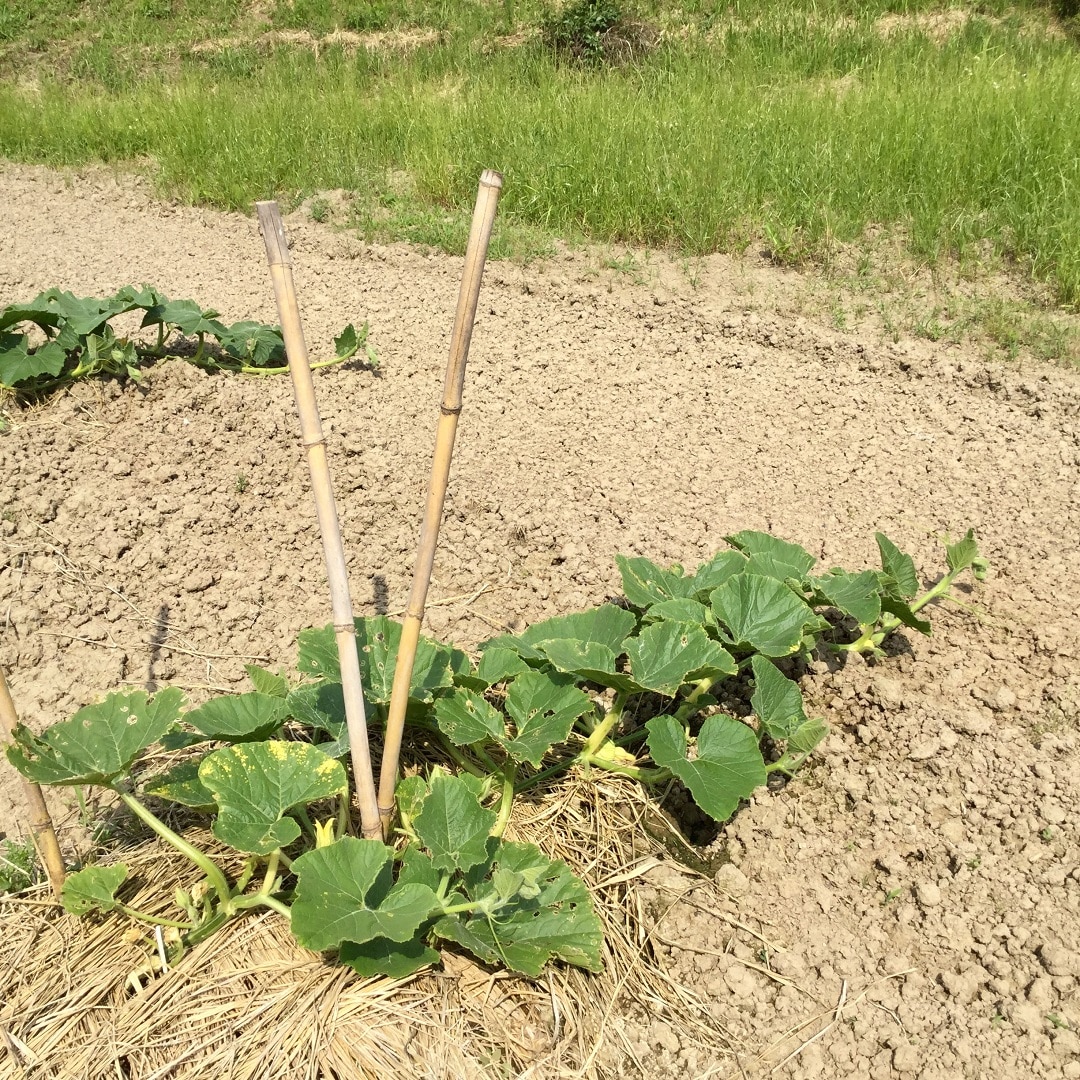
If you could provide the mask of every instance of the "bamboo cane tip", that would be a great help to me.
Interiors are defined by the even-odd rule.
[[[501,189],[503,182],[503,176],[498,172],[487,168],[482,174],[480,181],[481,185]]]

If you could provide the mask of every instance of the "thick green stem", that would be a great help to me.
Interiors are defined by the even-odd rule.
[[[164,840],[196,864],[206,875],[209,885],[224,902],[231,894],[231,890],[228,881],[223,872],[212,860],[171,829],[133,796],[123,791],[116,792],[133,813]]]
[[[279,849],[273,852],[270,856],[262,884],[259,891],[261,893],[268,894],[272,892],[274,883],[277,876],[281,854]]]
[[[674,715],[681,725],[685,726],[690,717],[698,710],[698,703],[701,697],[711,689],[715,681],[711,678],[704,678],[695,683],[692,690],[686,695],[683,702]]]
[[[347,792],[344,796],[339,797],[337,815],[336,838],[340,838],[346,836],[349,832],[350,819],[349,815],[351,800]]]
[[[502,770],[502,792],[498,816],[495,824],[491,831],[491,835],[501,839],[509,821],[513,806],[517,769],[512,761],[507,761]]]
[[[583,763],[611,772],[626,776],[647,784],[653,785],[667,782],[672,776],[670,770],[663,768],[650,768],[620,763],[602,757],[591,755],[587,757],[583,754],[581,759]]]
[[[241,364],[237,367],[239,372],[247,375],[262,376],[288,374],[290,368],[284,367],[265,368]],[[309,363],[309,370],[313,371],[343,363],[348,358],[334,358],[332,359]]]
[[[771,774],[775,772],[782,772],[791,777],[804,763],[810,755],[810,751],[802,754],[792,755],[785,754],[776,761],[770,764],[766,765],[766,773]]]
[[[256,907],[263,906],[271,909],[282,915],[291,922],[291,912],[287,905],[270,895],[260,892],[255,894],[234,898],[230,905],[230,914]]]
[[[481,909],[483,905],[478,902],[469,902],[460,904],[447,906],[442,909],[443,915],[449,915],[472,912]]]
[[[629,696],[629,691],[622,691],[617,693],[610,710],[601,722],[596,726],[586,742],[581,754],[582,759],[589,757],[597,751],[621,721],[623,712]]]
[[[481,779],[485,779],[489,774],[472,761],[457,747],[439,732],[438,738],[442,747],[449,756],[464,770]],[[498,767],[493,765],[491,771],[498,771]]]

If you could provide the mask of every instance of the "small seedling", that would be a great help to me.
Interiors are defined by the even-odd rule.
[[[331,210],[329,202],[324,197],[315,197],[310,204],[310,215],[312,219],[318,223],[324,223],[328,221],[330,217]]]
[[[886,906],[896,899],[902,894],[903,890],[902,888],[895,888],[888,891],[885,895],[882,901],[882,906]]]
[[[247,476],[243,473],[239,473],[236,478],[235,485],[235,491],[238,495],[242,495],[247,491],[249,484]]]

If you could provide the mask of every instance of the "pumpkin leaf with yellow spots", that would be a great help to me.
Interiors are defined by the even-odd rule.
[[[274,740],[266,742],[235,745],[207,755],[199,767],[199,780],[213,795],[220,811],[213,825],[214,835],[242,852],[266,855],[295,841],[300,834],[300,825],[286,814],[293,808],[346,793],[347,787],[346,774],[341,764],[309,744]]]

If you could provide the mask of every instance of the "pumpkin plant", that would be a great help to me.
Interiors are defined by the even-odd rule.
[[[87,867],[68,877],[62,899],[77,914],[114,910],[175,931],[174,957],[247,910],[269,908],[288,920],[299,944],[330,952],[361,973],[401,976],[438,961],[437,946],[458,946],[486,962],[534,977],[553,959],[596,971],[601,966],[602,930],[585,883],[534,845],[503,839],[516,795],[570,769],[613,771],[656,790],[678,780],[704,812],[722,822],[773,773],[793,774],[828,732],[823,721],[808,716],[799,686],[778,665],[825,650],[881,653],[886,637],[902,625],[928,634],[931,626],[918,614],[930,600],[944,596],[965,569],[982,579],[987,568],[971,533],[945,549],[949,572],[919,597],[913,561],[880,533],[881,570],[813,572],[814,560],[802,547],[750,530],[728,537],[731,547],[690,572],[637,558],[619,558],[625,600],[535,624],[519,635],[492,638],[472,658],[461,650],[420,636],[408,691],[406,719],[416,732],[445,749],[445,764],[397,785],[398,823],[391,842],[349,835],[349,734],[335,626],[300,633],[297,681],[251,665],[252,690],[188,708],[180,689],[117,692],[36,736],[20,725],[7,756],[25,776],[41,784],[105,786],[162,839],[187,857],[202,878],[176,891],[176,919],[136,912],[120,896],[128,874],[123,864]],[[370,724],[386,724],[402,625],[380,616],[355,619],[355,641]],[[243,855],[243,870],[231,879],[220,863],[167,825],[153,808],[154,800],[171,800],[209,817],[214,838]],[[138,767],[142,752],[155,743],[189,755],[169,770],[148,775]],[[723,710],[716,694],[725,685],[744,688],[745,710]]]

